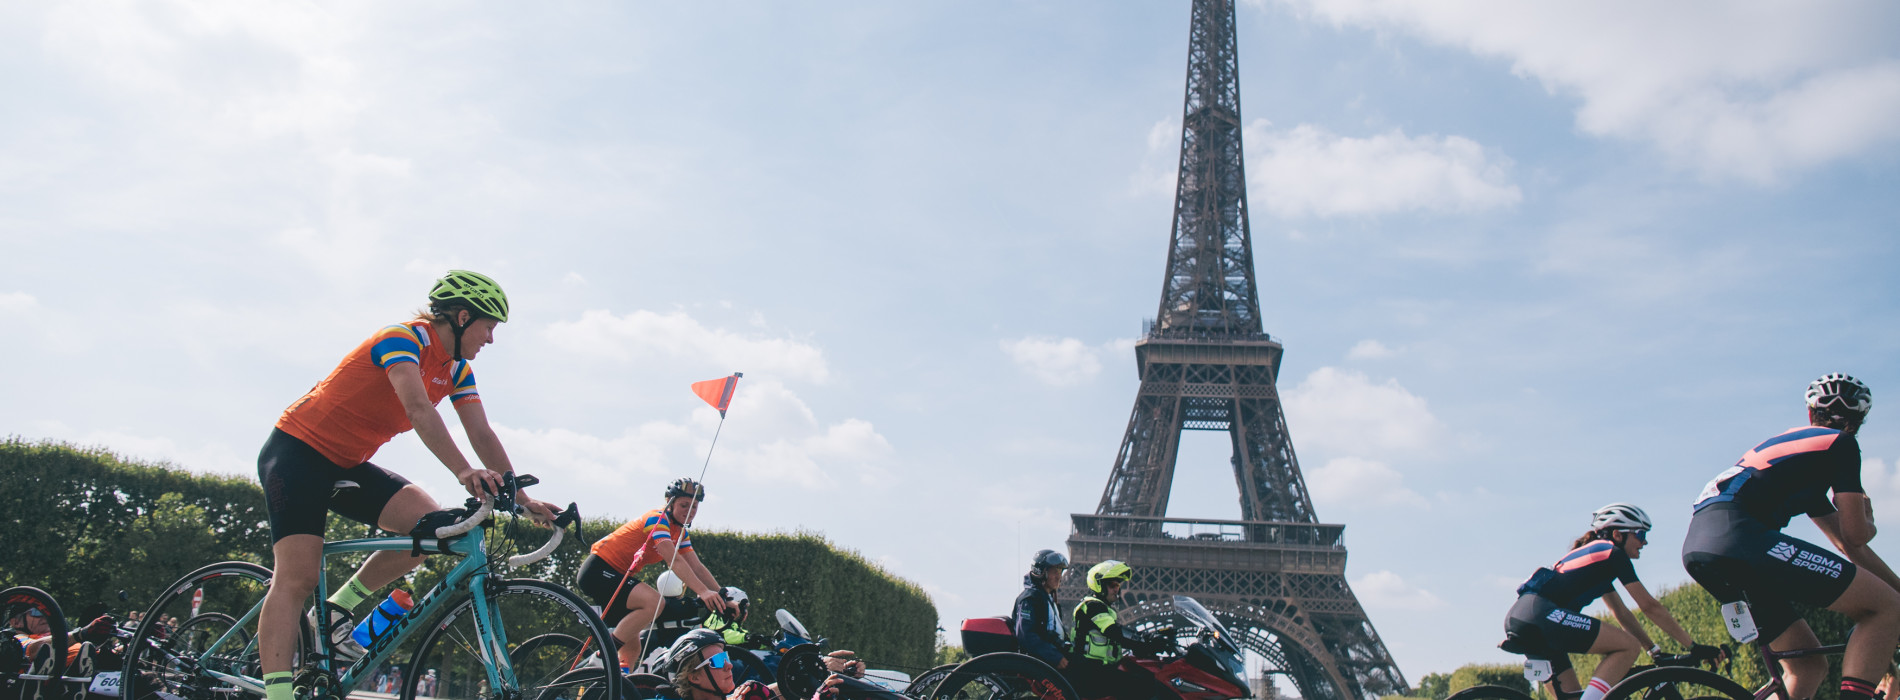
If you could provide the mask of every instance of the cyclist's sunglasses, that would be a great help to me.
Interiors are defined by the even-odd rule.
[[[1624,530],[1638,540],[1647,544],[1647,534],[1648,530],[1644,529],[1639,529],[1635,530]]]
[[[38,618],[45,617],[38,608],[26,608],[25,615],[29,617]]]
[[[722,651],[712,656],[705,658],[696,668],[701,668],[709,665],[715,669],[722,669],[726,668],[729,662],[728,652]]]

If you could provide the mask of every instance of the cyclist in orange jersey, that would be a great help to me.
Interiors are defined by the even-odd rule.
[[[422,515],[441,509],[436,500],[405,478],[368,461],[378,448],[396,435],[411,429],[472,496],[496,492],[511,464],[483,409],[469,363],[494,337],[495,327],[508,319],[508,299],[492,278],[454,269],[435,283],[428,296],[430,308],[407,323],[384,327],[361,343],[323,380],[284,411],[259,455],[259,479],[265,491],[273,542],[274,569],[259,621],[260,659],[268,700],[292,700],[292,657],[297,646],[298,614],[318,582],[326,519],[329,511],[395,533],[407,533]],[[423,560],[402,552],[377,552],[325,602],[312,627],[329,636],[341,655],[361,655],[350,636],[353,611],[370,593],[404,575]],[[448,397],[483,468],[474,467],[455,444],[435,406]],[[552,506],[522,495],[519,500],[536,519],[545,521],[557,513]]]
[[[636,517],[596,542],[576,575],[576,587],[602,608],[602,620],[614,625],[614,637],[622,644],[619,653],[622,666],[635,667],[641,659],[640,633],[652,624],[663,602],[658,590],[635,578],[642,569],[657,563],[666,563],[686,587],[694,591],[709,608],[723,615],[732,614],[723,589],[699,559],[684,528],[691,523],[705,494],[704,486],[687,477],[674,481],[665,492],[666,506]]]

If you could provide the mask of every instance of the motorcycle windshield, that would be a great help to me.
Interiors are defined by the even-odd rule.
[[[802,640],[809,641],[812,637],[803,625],[790,613],[784,609],[777,609],[776,615],[782,631],[789,635],[795,636]]]
[[[1221,663],[1238,676],[1244,676],[1244,668],[1241,651],[1236,641],[1210,611],[1205,608],[1194,599],[1186,596],[1174,596],[1173,601],[1177,611],[1203,628],[1213,632],[1214,638],[1209,644],[1212,650],[1218,652],[1216,656],[1221,657]]]

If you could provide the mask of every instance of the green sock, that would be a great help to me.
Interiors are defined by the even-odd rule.
[[[353,612],[373,590],[362,584],[357,576],[353,576],[350,580],[336,591],[328,598],[328,602],[338,605]]]
[[[266,694],[266,700],[294,700],[293,673],[288,671],[265,673],[264,678]]]

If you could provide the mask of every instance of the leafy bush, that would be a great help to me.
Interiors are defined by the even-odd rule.
[[[109,452],[53,443],[29,443],[16,438],[0,441],[0,476],[10,487],[0,491],[0,511],[16,514],[0,522],[0,587],[31,584],[52,592],[70,617],[109,606],[118,610],[117,590],[127,591],[133,608],[143,609],[167,585],[204,564],[235,559],[270,565],[270,537],[262,489],[247,478],[193,474],[167,465],[130,462]],[[926,593],[853,552],[837,549],[818,534],[806,532],[762,534],[702,531],[691,534],[701,558],[722,584],[741,587],[751,596],[754,616],[745,627],[758,632],[777,628],[772,612],[783,606],[834,647],[854,649],[875,666],[923,668],[935,661],[937,612]],[[570,585],[590,543],[619,526],[624,520],[604,515],[583,522],[584,543],[565,544],[545,562],[510,573]],[[516,522],[495,529],[497,545],[525,552],[544,542],[547,532]],[[426,591],[456,563],[451,557],[429,557],[411,581],[394,584]],[[327,536],[333,540],[368,536],[369,527],[331,515]],[[330,586],[340,585],[360,562],[360,555],[329,558]],[[664,569],[650,566],[642,577],[651,582]]]
[[[1477,685],[1495,685],[1509,687],[1527,693],[1531,690],[1530,685],[1524,676],[1522,664],[1468,664],[1453,671],[1447,679],[1447,692],[1452,693]]]

